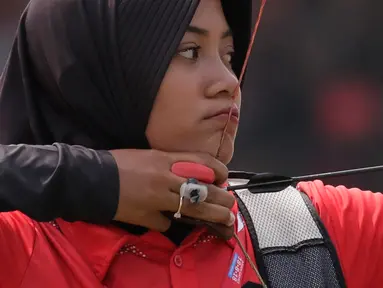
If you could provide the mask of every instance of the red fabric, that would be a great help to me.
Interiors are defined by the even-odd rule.
[[[223,287],[239,287],[248,281],[257,282],[257,278],[247,262],[236,278],[240,274],[241,284],[227,279],[235,249],[235,240],[225,241],[213,238],[203,229],[194,231],[179,248],[158,232],[150,232],[142,236],[131,235],[117,228],[92,225],[79,222],[73,224],[58,220],[62,233],[49,223],[36,223],[19,212],[0,213],[0,287],[12,288],[17,287],[94,288],[111,287]],[[308,194],[318,211],[337,249],[348,287],[381,287],[383,276],[379,271],[383,265],[383,228],[382,195],[341,187],[324,186],[320,181],[300,183],[299,187]],[[252,251],[248,232],[245,227],[240,233],[247,250]],[[119,255],[122,247],[129,252]],[[232,212],[237,213],[236,205]],[[253,260],[255,256],[250,253]]]
[[[320,181],[301,183],[297,186],[308,195],[316,208],[336,248],[341,264],[347,285],[351,288],[368,287],[382,287],[383,279],[383,273],[381,272],[383,267],[383,195],[380,193],[371,193],[371,191],[363,191],[357,188],[349,189],[343,186],[336,187],[325,185]]]
[[[237,282],[231,280],[227,286],[227,277],[236,243],[234,239],[227,241],[215,238],[204,229],[197,230],[187,237],[181,246],[177,247],[167,238],[160,233],[151,231],[142,236],[136,236],[114,227],[104,227],[87,224],[82,222],[70,223],[60,220],[57,223],[62,233],[50,223],[38,223],[31,220],[20,212],[0,213],[0,279],[1,287],[11,288],[16,287],[30,288],[51,287],[59,288],[144,287],[178,287],[182,288],[209,287],[241,287]],[[242,282],[249,279],[257,283],[257,279],[247,262],[241,273]],[[250,239],[247,229],[243,228],[241,232],[243,242],[248,250],[252,251]],[[233,213],[237,214],[238,209],[236,204],[233,208]]]

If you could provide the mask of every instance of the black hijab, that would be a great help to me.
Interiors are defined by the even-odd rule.
[[[51,144],[55,142],[81,145],[96,149],[139,148],[149,148],[145,135],[145,131],[155,97],[170,62],[199,4],[197,0],[32,0],[22,15],[15,40],[0,83],[0,144],[24,143],[29,144]],[[234,61],[234,70],[238,76],[245,57],[251,29],[251,0],[222,0],[223,8],[229,24],[233,31],[236,54]]]

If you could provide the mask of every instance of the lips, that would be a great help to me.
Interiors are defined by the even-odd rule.
[[[232,111],[231,114],[231,118],[239,119],[239,111],[238,106],[234,104],[233,106],[224,108],[220,110],[214,112],[208,115],[205,119],[209,119],[219,117],[228,117],[230,113],[230,109]]]

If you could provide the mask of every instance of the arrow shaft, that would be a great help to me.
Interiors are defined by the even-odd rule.
[[[225,189],[228,191],[233,191],[237,190],[254,188],[268,186],[283,184],[289,184],[294,181],[291,179],[286,179],[282,180],[272,181],[266,182],[262,182],[249,184],[237,185],[233,186],[229,186]]]
[[[316,174],[306,175],[302,176],[292,177],[288,179],[273,181],[269,181],[239,185],[229,186],[226,188],[228,191],[232,191],[244,189],[248,189],[260,187],[264,187],[276,185],[286,184],[290,184],[294,182],[307,181],[336,177],[340,177],[353,175],[357,174],[368,173],[383,171],[383,165],[367,167],[345,170],[330,172]]]
[[[306,181],[318,179],[322,179],[336,177],[348,176],[357,174],[368,173],[383,171],[383,165],[378,165],[380,166],[373,166],[360,168],[337,171],[315,174],[300,176],[291,178],[295,181]]]

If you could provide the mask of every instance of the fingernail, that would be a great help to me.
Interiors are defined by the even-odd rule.
[[[231,211],[230,216],[230,218],[228,224],[226,225],[230,227],[234,224],[235,220],[235,217],[233,213]]]

